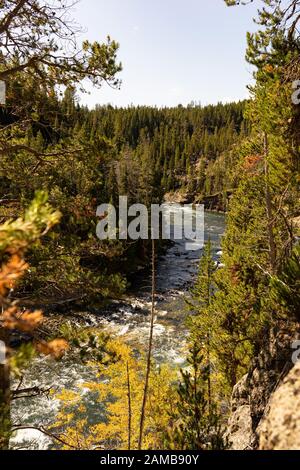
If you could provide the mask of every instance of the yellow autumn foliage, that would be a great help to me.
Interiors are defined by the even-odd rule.
[[[95,424],[89,424],[87,418],[88,412],[84,400],[80,401],[80,390],[77,395],[66,390],[56,397],[61,401],[61,409],[58,415],[54,428],[60,429],[62,440],[67,444],[62,448],[69,450],[73,448],[82,449],[93,449],[120,450],[137,449],[146,365],[144,358],[138,357],[129,346],[120,341],[111,339],[108,346],[118,359],[107,365],[97,364],[96,381],[82,384],[84,388],[94,392],[100,409],[105,405],[104,417]],[[176,404],[176,394],[171,386],[176,377],[176,373],[166,366],[158,367],[153,366],[151,372],[148,400],[146,409],[145,434],[143,445],[143,449],[161,449],[163,437],[170,424],[170,416]]]
[[[36,344],[36,347],[39,352],[45,355],[50,355],[56,359],[57,359],[61,358],[68,349],[69,347],[68,342],[63,339],[55,339],[49,342],[41,342]]]
[[[0,271],[0,295],[3,296],[6,294],[6,291],[14,287],[19,278],[25,273],[28,268],[28,264],[24,260],[22,257],[17,254],[13,254],[6,264],[3,264]]]
[[[43,315],[41,311],[37,310],[33,312],[26,311],[22,312],[15,306],[13,306],[4,311],[1,317],[1,321],[4,328],[9,329],[17,329],[23,332],[31,332],[39,326],[43,321]]]

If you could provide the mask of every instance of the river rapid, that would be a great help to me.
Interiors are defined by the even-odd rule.
[[[197,274],[202,249],[195,245],[195,250],[187,250],[186,240],[173,240],[173,244],[157,262],[156,279],[156,301],[154,335],[154,356],[157,362],[166,363],[178,368],[184,365],[187,333],[185,319],[188,314],[184,299],[193,283]],[[114,301],[105,312],[100,311],[96,314],[89,314],[89,321],[90,325],[101,328],[124,339],[128,343],[134,345],[138,344],[147,346],[149,334],[149,315],[151,304],[151,289],[149,277],[145,276],[132,285],[129,296],[123,301]],[[67,357],[58,363],[49,358],[41,358],[34,360],[24,375],[23,387],[39,386],[45,388],[52,388],[56,391],[66,388],[78,392],[78,386],[93,379],[93,371],[88,367]],[[55,421],[55,417],[59,409],[59,402],[52,397],[41,396],[36,398],[16,400],[13,405],[12,415],[14,423],[21,423],[27,426],[47,426]],[[205,212],[205,240],[211,239],[213,247],[214,262],[219,263],[221,252],[221,239],[225,229],[225,218],[223,214]],[[36,430],[21,430],[12,438],[12,448],[31,449],[44,449],[51,448],[51,441]],[[84,399],[88,404],[91,415],[96,412],[94,398],[90,391],[80,388]]]

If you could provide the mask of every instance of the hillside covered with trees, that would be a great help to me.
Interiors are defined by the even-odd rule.
[[[3,156],[1,164],[2,217],[15,216],[27,207],[37,190],[42,189],[47,192],[50,203],[62,212],[62,219],[48,241],[32,254],[31,266],[36,269],[24,289],[34,289],[41,296],[58,296],[58,291],[69,292],[69,298],[78,297],[78,291],[92,295],[94,288],[100,296],[99,283],[103,286],[104,296],[115,295],[123,289],[124,283],[121,278],[126,272],[127,256],[131,257],[133,272],[136,262],[147,263],[147,246],[123,242],[100,243],[96,236],[96,208],[103,203],[111,202],[118,208],[119,196],[128,196],[128,204],[141,203],[149,207],[154,203],[162,203],[166,194],[190,202],[205,202],[205,197],[218,194],[216,207],[226,208],[228,191],[232,191],[237,183],[236,160],[231,147],[247,133],[243,113],[245,103],[230,104],[204,107],[192,105],[188,108],[159,109],[143,107],[122,109],[110,106],[98,107],[91,111],[77,104],[75,88],[68,87],[62,97],[56,94],[54,86],[49,91],[18,80],[8,85],[6,110],[2,110],[2,125],[5,130],[2,142]],[[18,102],[25,100],[26,86],[28,95],[25,111],[18,109]],[[18,129],[11,149],[11,127]],[[58,286],[49,285],[48,279],[60,279]],[[19,119],[26,123],[26,129],[19,129]],[[117,273],[116,265],[122,265],[122,259],[124,267]],[[108,270],[107,276],[102,275]],[[68,278],[70,271],[72,279]]]

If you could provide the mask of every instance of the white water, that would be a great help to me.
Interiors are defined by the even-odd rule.
[[[188,251],[184,240],[175,240],[174,244],[158,262],[156,279],[157,287],[156,318],[154,330],[154,355],[156,360],[161,363],[167,363],[179,368],[185,361],[185,342],[186,334],[185,319],[187,315],[184,298],[196,275],[202,250]],[[113,302],[107,312],[99,312],[99,314],[89,315],[90,322],[95,326],[102,327],[114,334],[122,337],[131,344],[147,345],[149,333],[150,292],[149,278],[138,281],[132,289],[132,293],[126,302]],[[58,391],[64,388],[78,392],[78,386],[86,381],[93,381],[94,373],[92,369],[67,357],[58,363],[48,358],[42,358],[35,360],[26,373],[22,387],[40,386]],[[59,407],[59,401],[42,396],[37,398],[15,400],[13,408],[13,422],[28,426],[46,426],[54,421]],[[221,254],[220,249],[220,242],[225,226],[224,216],[219,214],[205,213],[205,239],[212,239],[214,257],[217,263]],[[31,430],[18,432],[12,440],[12,445],[18,448],[45,449],[52,445],[50,440],[37,431]],[[92,393],[81,389],[84,399],[89,404],[90,419],[95,422],[99,419],[101,412],[96,404]]]

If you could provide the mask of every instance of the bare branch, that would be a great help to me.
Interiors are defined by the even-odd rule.
[[[43,427],[29,426],[19,426],[17,425],[12,428],[11,432],[16,432],[22,430],[34,430],[38,431],[56,441],[64,445],[69,447],[69,448],[77,450],[78,448],[65,441],[58,436],[50,432]]]

